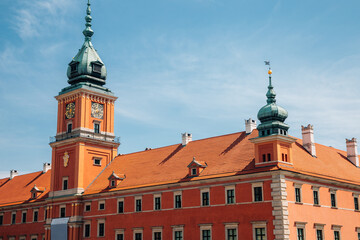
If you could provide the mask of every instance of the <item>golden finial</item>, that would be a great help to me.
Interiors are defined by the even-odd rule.
[[[269,76],[270,75],[272,74],[272,70],[270,68],[268,71]]]

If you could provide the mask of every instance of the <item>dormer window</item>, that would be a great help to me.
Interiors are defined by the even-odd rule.
[[[97,61],[96,62],[92,62],[92,69],[93,73],[96,73],[101,74],[101,72],[103,64],[101,62]]]
[[[198,161],[194,157],[192,161],[188,166],[189,170],[189,177],[192,177],[197,176],[207,167],[207,163],[206,162]]]
[[[78,69],[78,64],[80,63],[76,62],[71,62],[73,63],[70,63],[71,74],[76,73]]]
[[[31,199],[35,199],[39,197],[45,190],[45,189],[41,187],[37,187],[35,184],[34,187],[30,190],[31,194]]]
[[[114,170],[111,175],[110,175],[108,179],[109,181],[109,185],[108,187],[110,188],[114,188],[122,181],[126,178],[126,175],[124,174],[115,174]]]

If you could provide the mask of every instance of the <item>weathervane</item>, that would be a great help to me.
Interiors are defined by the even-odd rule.
[[[270,65],[270,61],[268,60],[269,61],[264,61],[265,65],[268,65],[269,67],[268,73],[269,75],[269,86],[272,86],[271,77],[272,71]]]

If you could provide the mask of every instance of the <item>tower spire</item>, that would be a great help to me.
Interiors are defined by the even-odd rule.
[[[273,88],[272,83],[271,74],[272,76],[272,71],[270,65],[270,61],[265,61],[265,65],[268,65],[269,67],[268,73],[269,77],[269,82],[268,91],[266,95],[267,97],[267,102],[268,104],[275,103],[276,103],[276,98],[275,100],[276,94]]]
[[[85,18],[86,22],[85,24],[86,28],[84,29],[83,33],[85,37],[85,41],[91,41],[91,37],[93,36],[94,32],[91,28],[92,24],[91,25],[92,20],[91,13],[91,7],[90,0],[88,0],[87,6],[87,10],[86,12],[87,14]]]

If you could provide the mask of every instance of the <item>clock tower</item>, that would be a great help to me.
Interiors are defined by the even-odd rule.
[[[91,43],[91,38],[94,33],[91,27],[91,23],[92,19],[91,14],[90,3],[88,3],[85,28],[83,32],[85,39],[84,43],[79,51],[69,64],[67,72],[69,86],[61,90],[58,96],[55,97],[58,102],[58,108],[57,131],[56,136],[52,138],[50,145],[52,148],[52,165],[54,171],[51,178],[51,188],[50,197],[57,197],[73,195],[81,195],[84,190],[96,177],[112,160],[117,154],[117,149],[119,145],[119,141],[114,134],[114,103],[117,98],[108,88],[104,87],[107,75],[105,66]]]

